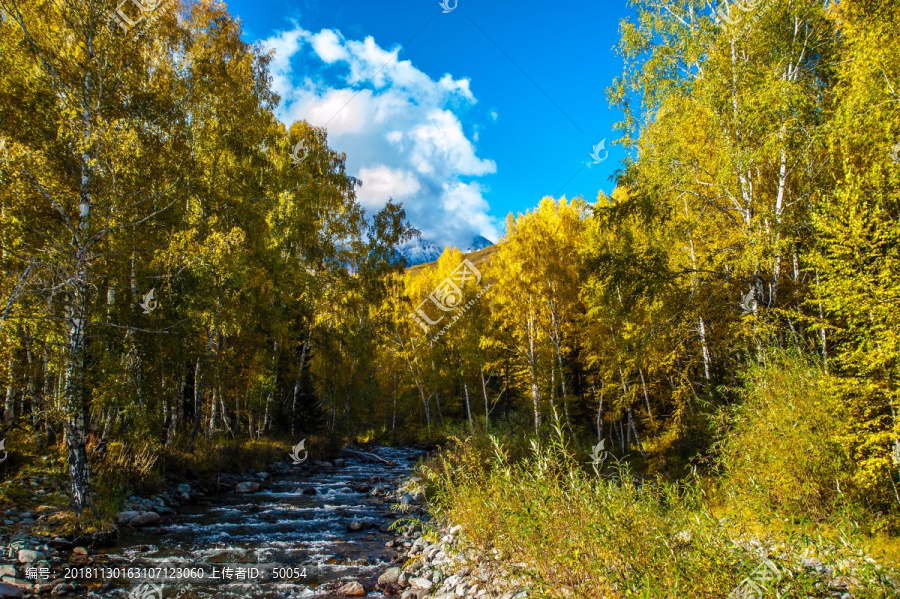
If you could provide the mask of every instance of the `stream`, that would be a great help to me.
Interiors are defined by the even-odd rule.
[[[338,597],[327,590],[354,580],[364,584],[370,598],[385,596],[373,590],[378,576],[391,566],[396,553],[384,544],[393,537],[387,527],[403,515],[390,508],[395,500],[384,495],[374,496],[369,490],[381,481],[391,492],[409,473],[422,452],[415,449],[378,447],[372,452],[394,462],[396,466],[365,461],[348,455],[343,468],[325,469],[304,476],[292,474],[274,477],[258,492],[249,494],[228,493],[208,496],[210,505],[184,505],[157,527],[141,529],[122,527],[118,544],[95,555],[81,566],[96,568],[83,573],[118,588],[99,596],[139,599],[263,598]],[[352,522],[362,531],[348,532]],[[303,494],[313,487],[316,494]]]

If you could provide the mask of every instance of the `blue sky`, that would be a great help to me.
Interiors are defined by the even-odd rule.
[[[492,3],[459,0],[454,10],[445,14],[439,0],[400,1],[266,0],[231,0],[228,10],[243,21],[246,41],[260,41],[276,52],[273,64],[274,86],[283,98],[278,117],[287,123],[304,119],[317,126],[327,125],[330,146],[347,153],[348,171],[364,181],[358,197],[367,210],[376,210],[390,197],[403,202],[412,224],[436,242],[462,244],[475,233],[497,242],[507,214],[527,211],[547,195],[595,199],[600,190],[612,191],[611,176],[620,165],[625,151],[611,143],[620,135],[611,128],[621,115],[609,108],[604,91],[621,72],[622,62],[615,52],[620,20],[629,13],[625,1],[593,2],[569,0]],[[591,156],[594,146],[603,140],[609,156],[598,165]]]

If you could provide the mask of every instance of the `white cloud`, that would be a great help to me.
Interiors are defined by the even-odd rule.
[[[397,201],[406,201],[412,197],[421,190],[421,185],[413,173],[380,165],[374,168],[361,168],[358,177],[365,182],[358,192],[358,199],[362,206],[376,211],[385,205],[385,197],[392,197]]]
[[[325,29],[315,34],[298,27],[264,41],[276,54],[271,64],[274,90],[283,98],[277,116],[286,123],[304,119],[316,126],[327,126],[331,146],[347,154],[348,171],[364,181],[358,195],[360,203],[371,212],[380,209],[389,198],[403,202],[412,225],[422,230],[423,237],[441,243],[465,244],[476,233],[497,241],[501,223],[490,214],[484,186],[473,179],[497,172],[495,163],[476,154],[477,133],[467,138],[465,130],[477,132],[478,124],[463,125],[466,109],[477,102],[470,88],[470,80],[446,74],[436,81],[407,61],[397,59],[398,48],[382,49],[371,36],[361,41],[344,39],[339,31]]]

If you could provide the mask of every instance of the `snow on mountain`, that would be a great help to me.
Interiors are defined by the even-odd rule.
[[[469,242],[466,248],[461,250],[465,253],[469,253],[477,251],[494,245],[491,241],[484,237],[480,235],[475,235]]]
[[[437,260],[443,252],[444,248],[429,240],[421,238],[418,238],[407,243],[399,248],[399,253],[407,260],[407,267],[433,262]],[[464,253],[469,253],[480,250],[493,245],[491,241],[480,235],[475,235],[460,249]]]

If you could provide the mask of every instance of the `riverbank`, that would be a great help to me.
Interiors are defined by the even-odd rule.
[[[394,538],[391,526],[398,517],[425,516],[422,509],[412,505],[415,498],[397,491],[422,453],[417,449],[378,448],[370,452],[352,450],[333,460],[310,460],[299,465],[275,461],[264,470],[220,475],[214,482],[178,482],[151,496],[128,498],[123,510],[116,515],[116,537],[78,546],[70,539],[32,534],[33,523],[26,523],[0,536],[7,563],[3,573],[0,596],[18,597],[47,594],[126,597],[142,580],[109,579],[105,572],[139,571],[169,565],[206,572],[206,580],[169,580],[170,592],[185,598],[237,597],[303,597],[313,589],[320,597],[346,596],[337,590],[350,583],[374,590],[379,575],[397,559],[398,552],[385,544]],[[213,570],[239,570],[248,564],[263,570],[258,580],[213,580]],[[84,568],[99,568],[102,575],[84,578]],[[401,514],[396,508],[404,503],[409,513]],[[29,572],[38,574],[38,580],[26,578]],[[41,579],[40,572],[46,572],[48,580]],[[64,575],[69,568],[76,576]],[[277,569],[277,580],[270,576]]]

